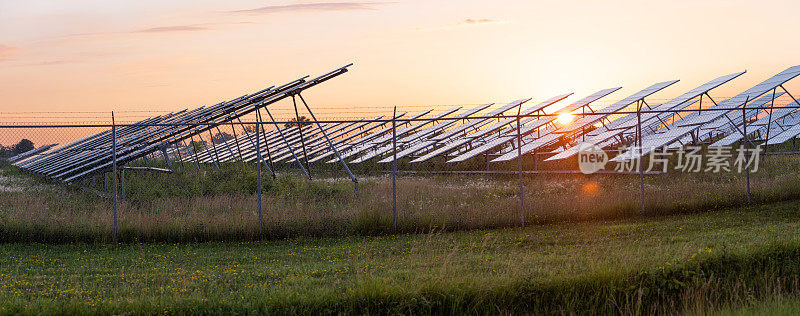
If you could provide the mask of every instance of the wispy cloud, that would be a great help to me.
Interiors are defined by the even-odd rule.
[[[483,18],[479,19],[474,19],[468,18],[463,21],[459,24],[462,25],[474,25],[493,24],[497,24],[508,23],[508,21],[505,21],[490,19]]]
[[[174,26],[156,27],[139,30],[133,31],[130,33],[157,33],[178,32],[190,32],[207,30],[210,28],[206,27],[197,25],[177,25],[179,26]]]
[[[491,25],[506,24],[511,22],[507,20],[500,20],[484,18],[467,18],[457,23],[435,27],[419,28],[415,29],[418,31],[434,31],[453,30],[471,27],[486,26]]]
[[[10,57],[20,48],[17,47],[5,44],[0,44],[0,61],[6,60],[11,58]]]
[[[293,12],[310,11],[342,11],[365,10],[376,10],[378,6],[389,4],[389,2],[332,2],[330,3],[311,3],[268,6],[252,9],[229,11],[231,13],[267,14],[274,13]]]
[[[81,61],[75,60],[49,60],[47,61],[36,62],[24,64],[24,66],[43,66],[60,65],[78,63]]]

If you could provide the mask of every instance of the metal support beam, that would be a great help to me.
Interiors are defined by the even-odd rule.
[[[191,144],[190,152],[191,152],[194,159],[195,164],[199,172],[201,170],[200,168],[199,161],[198,159],[196,150],[194,146],[194,142],[193,138],[190,138],[190,146]],[[182,140],[184,147],[188,148],[188,147],[185,142],[185,140]]]
[[[330,147],[334,152],[337,158],[342,164],[350,177],[354,184],[354,192],[357,193],[358,189],[358,181],[356,177],[355,177],[346,163],[341,157],[338,151],[319,122],[302,96],[302,95],[298,94],[298,95],[314,121],[316,122],[317,126],[320,130],[325,138],[327,142]],[[394,134],[394,128],[393,131]]]
[[[214,156],[216,155],[211,155],[211,153],[206,145],[205,141],[203,139],[201,134],[199,133],[196,135],[199,137],[200,141],[200,142],[203,146],[206,153],[208,153],[217,169],[218,170],[220,170],[218,163]]]
[[[283,132],[274,119],[274,118],[270,112],[267,108],[264,108],[264,109],[270,118],[272,122],[272,123],[276,128],[280,136],[290,151],[295,161],[301,169],[304,174],[310,179],[310,175],[309,174],[306,170],[305,168],[296,155],[293,148],[291,146],[287,140]]]
[[[230,147],[229,142],[229,140],[224,140],[223,138],[223,142],[231,157],[231,159],[235,159],[235,155]],[[219,126],[216,126],[217,131],[219,136],[222,137],[222,135],[224,135],[220,129]],[[212,139],[212,145],[213,143],[213,137]]]
[[[260,110],[259,108],[256,112],[258,123],[257,130],[261,130],[261,133],[257,134],[259,138],[262,134],[264,136],[266,151],[267,151],[268,165],[266,162],[265,164],[270,172],[273,179],[276,179],[275,169],[273,164],[273,160],[272,160],[270,147],[268,142],[268,138],[267,138],[263,128],[263,122]],[[263,162],[263,155],[260,160]]]
[[[303,153],[307,171],[307,174],[310,181],[312,179],[311,172],[306,149],[305,142],[302,129],[302,122],[299,115],[298,109],[297,108],[296,97],[293,93],[292,99],[296,116],[296,122],[300,138],[301,146]],[[317,123],[318,127],[320,125]]]

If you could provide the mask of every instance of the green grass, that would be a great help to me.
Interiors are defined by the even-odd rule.
[[[409,313],[480,314],[540,312],[650,314],[655,312],[710,311],[729,306],[743,306],[778,295],[798,295],[800,270],[800,203],[794,202],[687,215],[564,224],[524,228],[407,235],[325,238],[296,238],[279,241],[203,243],[66,244],[52,245],[29,243],[0,244],[0,313],[249,313],[256,312],[290,314],[344,313],[359,314]]]

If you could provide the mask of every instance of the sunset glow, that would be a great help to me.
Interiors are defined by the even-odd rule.
[[[316,74],[354,61],[352,73],[315,90],[311,98],[325,117],[376,115],[394,105],[461,104],[509,101],[528,96],[537,100],[572,91],[578,97],[616,84],[624,87],[615,98],[632,93],[655,81],[678,79],[682,81],[655,98],[671,98],[718,74],[748,69],[748,74],[717,92],[727,97],[796,62],[800,42],[792,39],[800,24],[793,10],[774,10],[793,4],[788,1],[675,1],[661,2],[639,1],[503,1],[499,2],[469,1],[326,2],[322,1],[121,1],[103,2],[80,0],[58,2],[37,0],[29,1],[0,1],[0,111],[57,111],[172,110],[208,105],[306,74]],[[742,45],[753,37],[768,43],[780,41],[781,45]],[[747,24],[730,16],[747,17]]]
[[[569,113],[563,113],[559,114],[556,120],[558,124],[565,125],[566,125],[572,122],[573,119],[573,115]]]

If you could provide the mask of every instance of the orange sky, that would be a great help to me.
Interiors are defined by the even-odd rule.
[[[371,116],[390,111],[392,104],[411,111],[421,109],[410,105],[467,104],[508,101],[528,97],[538,101],[564,92],[576,92],[566,103],[603,88],[623,85],[624,89],[606,98],[615,101],[658,81],[677,79],[682,81],[652,97],[657,99],[674,97],[717,76],[743,70],[749,73],[715,91],[714,96],[731,96],[800,61],[798,3],[794,1],[428,1],[373,1],[357,2],[290,1],[98,1],[0,0],[0,121],[7,123],[27,121],[68,122],[105,120],[103,112],[118,111],[124,120],[165,111],[212,104],[307,74],[317,75],[353,61],[353,71],[307,92],[306,96],[321,117]],[[288,115],[290,102],[276,105],[276,112]],[[788,86],[797,97],[800,91],[800,79]],[[79,114],[16,113],[18,112],[94,112]]]

